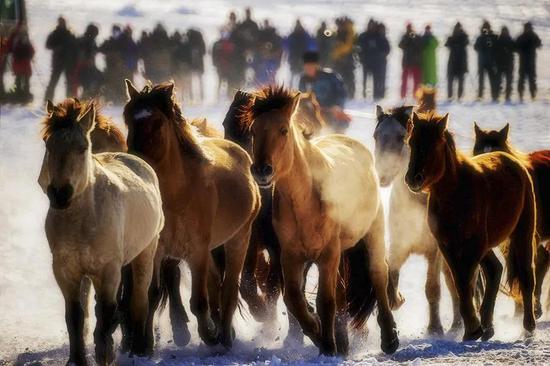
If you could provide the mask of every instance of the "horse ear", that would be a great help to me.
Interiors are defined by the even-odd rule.
[[[503,140],[507,140],[508,138],[509,128],[510,126],[508,122],[499,132],[499,134]]]
[[[77,121],[85,132],[88,133],[92,131],[95,126],[95,117],[96,113],[95,106],[92,102],[90,106],[81,116],[79,116]]]
[[[166,93],[169,97],[172,97],[174,93],[175,83],[173,81],[169,81],[167,86]]]
[[[52,101],[48,99],[46,103],[46,110],[49,115],[52,115],[54,113],[55,107],[55,106]]]
[[[478,125],[476,121],[474,121],[474,129],[476,137],[480,135],[482,132],[482,130]]]
[[[409,117],[411,116],[413,112],[414,106],[406,106],[404,107],[404,111]]]
[[[384,112],[383,108],[379,105],[376,105],[376,117],[379,122],[384,116]]]
[[[439,120],[437,125],[438,127],[438,131],[441,133],[439,134],[443,134],[447,128],[449,116],[449,113],[447,113]]]
[[[133,84],[129,79],[125,79],[126,88],[128,97],[131,99],[133,99],[139,95],[139,91],[137,90]]]
[[[290,118],[295,111],[299,103],[301,97],[301,93],[298,92],[292,99],[292,102],[287,105],[284,109],[284,111]]]

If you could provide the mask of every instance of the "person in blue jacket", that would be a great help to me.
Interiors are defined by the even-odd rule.
[[[299,90],[303,92],[314,92],[321,107],[323,116],[325,120],[335,132],[344,132],[349,126],[351,119],[344,111],[344,108],[347,97],[346,87],[341,77],[329,69],[321,69],[319,61],[319,52],[309,51],[304,53],[303,58],[304,63],[303,72],[299,84]]]

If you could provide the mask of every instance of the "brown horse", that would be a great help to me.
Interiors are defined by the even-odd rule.
[[[359,253],[368,253],[369,262],[364,256],[355,255],[359,260],[349,264],[362,269],[363,277],[353,276],[347,280],[356,281],[366,280],[369,272],[372,277],[379,311],[378,320],[381,327],[382,351],[393,354],[399,343],[387,296],[388,272],[385,256],[384,233],[384,221],[373,157],[365,146],[357,141],[342,135],[329,135],[311,140],[305,138],[295,115],[300,96],[281,87],[269,86],[256,93],[245,109],[244,119],[252,135],[253,175],[263,188],[273,187],[272,222],[280,244],[284,286],[284,301],[289,310],[298,320],[305,334],[311,338],[323,354],[347,353],[346,293],[338,276],[342,252],[355,246],[361,239],[365,239],[358,247]],[[303,291],[304,271],[308,262],[316,263],[319,270],[317,305],[318,316],[309,310]],[[361,309],[354,317],[352,323],[361,323]]]
[[[188,260],[192,275],[191,310],[198,320],[198,332],[204,342],[210,345],[220,343],[227,347],[231,347],[235,335],[232,326],[232,318],[237,305],[239,279],[249,242],[251,227],[260,207],[260,198],[258,188],[250,172],[251,161],[247,153],[237,145],[226,140],[209,138],[198,139],[190,125],[182,116],[180,106],[175,102],[174,83],[166,83],[154,86],[146,86],[141,92],[137,91],[130,81],[126,80],[129,100],[124,109],[124,118],[128,128],[128,145],[130,151],[141,156],[150,163],[158,175],[166,221],[157,252],[157,266],[161,258],[172,257]],[[223,245],[225,250],[224,276],[220,292],[218,285],[217,273],[212,273],[210,250]],[[160,300],[159,281],[153,281],[151,292],[151,316],[156,309]],[[152,330],[152,319],[148,319],[148,332],[151,348],[153,339]]]
[[[218,130],[216,128],[209,124],[206,118],[194,118],[190,123],[192,126],[196,128],[199,134],[205,137],[216,138],[223,138],[223,134]]]
[[[410,160],[405,180],[409,188],[415,192],[428,191],[428,223],[442,253],[451,270],[460,301],[460,309],[465,328],[463,340],[488,339],[493,336],[493,311],[502,273],[502,266],[492,249],[510,237],[510,249],[507,257],[508,283],[512,289],[519,285],[525,305],[523,323],[526,332],[534,331],[533,297],[534,281],[533,263],[535,247],[535,231],[536,211],[532,180],[527,170],[518,159],[506,153],[496,152],[485,154],[472,158],[467,157],[456,149],[452,136],[447,130],[448,114],[442,117],[433,113],[419,114],[413,113],[409,126]],[[487,285],[480,311],[481,324],[473,305],[475,272],[480,263],[485,274]]]
[[[550,241],[550,150],[545,150],[537,151],[527,154],[520,152],[513,147],[508,139],[509,129],[509,124],[507,124],[500,130],[487,130],[481,129],[474,121],[475,136],[476,138],[473,151],[474,155],[495,151],[503,151],[513,155],[525,164],[532,177],[534,186],[537,205],[537,238],[543,243]],[[537,248],[536,261],[535,312],[537,319],[542,315],[541,296],[542,283],[550,265],[550,253],[541,245]]]
[[[425,113],[431,111],[436,111],[436,97],[437,93],[435,88],[427,86],[422,86],[416,91],[415,96],[417,101],[417,105],[415,109],[417,113]]]

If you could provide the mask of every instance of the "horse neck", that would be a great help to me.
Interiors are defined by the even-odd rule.
[[[463,165],[467,164],[467,157],[463,155],[460,151],[451,148],[449,144],[447,144],[445,149],[444,164],[444,170],[442,175],[438,181],[434,183],[430,193],[442,197],[455,191],[460,183],[459,180],[459,171]]]

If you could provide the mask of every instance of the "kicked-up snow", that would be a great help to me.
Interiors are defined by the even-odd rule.
[[[550,84],[550,47],[550,1],[425,1],[421,3],[402,0],[348,1],[314,0],[265,2],[207,0],[198,2],[100,0],[85,2],[70,0],[46,1],[27,1],[31,37],[37,49],[32,87],[36,103],[27,107],[4,106],[0,107],[0,365],[62,365],[68,359],[68,338],[65,325],[63,299],[52,275],[51,256],[42,226],[49,203],[36,182],[44,151],[40,133],[40,122],[43,116],[41,101],[49,73],[50,54],[44,48],[44,41],[59,14],[64,14],[75,32],[81,33],[89,21],[96,21],[101,27],[99,39],[107,37],[112,22],[132,23],[135,35],[162,20],[170,31],[195,25],[202,29],[209,45],[215,40],[229,10],[236,9],[241,17],[245,5],[252,5],[256,21],[269,16],[281,32],[286,35],[299,15],[310,31],[315,30],[320,20],[346,14],[355,19],[357,30],[362,30],[369,18],[374,17],[385,22],[392,47],[388,73],[388,97],[380,103],[385,107],[398,105],[401,53],[395,46],[407,20],[413,21],[419,31],[427,21],[432,23],[434,33],[442,43],[457,20],[462,22],[471,40],[477,35],[482,18],[490,20],[496,30],[506,23],[514,36],[519,32],[524,21],[532,20],[544,44],[538,58],[539,98],[535,102],[500,104],[474,101],[477,80],[475,51],[469,49],[470,72],[466,81],[466,97],[463,103],[443,103],[446,88],[445,75],[447,52],[442,46],[438,51],[440,84],[439,110],[451,114],[450,126],[460,148],[470,152],[473,142],[473,120],[485,128],[499,128],[510,121],[512,142],[524,151],[550,148],[550,103],[548,99]],[[487,342],[460,342],[461,334],[448,334],[439,340],[427,336],[428,309],[424,291],[426,264],[422,257],[412,256],[401,269],[400,288],[407,301],[395,314],[402,344],[394,355],[386,356],[380,350],[379,330],[374,316],[368,322],[368,333],[353,334],[350,355],[347,359],[319,357],[317,349],[308,340],[304,346],[287,346],[283,344],[287,328],[286,309],[280,301],[278,320],[271,324],[256,323],[245,309],[234,317],[237,339],[232,350],[208,347],[200,342],[193,317],[191,321],[192,341],[187,347],[180,349],[173,344],[167,314],[159,315],[157,322],[157,348],[153,359],[131,359],[120,355],[118,365],[299,365],[448,364],[472,365],[517,364],[541,365],[550,363],[550,317],[546,314],[538,322],[534,338],[528,342],[524,341],[521,318],[514,318],[514,304],[503,294],[498,295],[495,313],[495,337]],[[184,114],[189,117],[203,116],[219,127],[229,104],[228,100],[216,100],[214,90],[218,80],[208,57],[205,77],[206,101],[199,105],[183,105]],[[358,112],[348,133],[372,147],[373,119],[366,117],[376,109],[372,102],[351,101],[347,108]],[[442,279],[441,313],[444,327],[449,329],[452,316],[450,296]],[[122,125],[122,106],[107,106],[102,110]],[[189,273],[187,268],[182,283],[186,305],[189,298]],[[315,293],[316,272],[314,268],[309,276],[308,297]],[[90,331],[87,339],[89,360],[93,361],[93,344]],[[90,304],[89,330],[94,327],[93,304]],[[288,69],[284,66],[279,75],[281,81],[288,79]],[[543,301],[549,292],[547,283],[543,290]],[[57,95],[59,101],[64,86],[60,84]],[[384,188],[385,204],[390,191]]]

